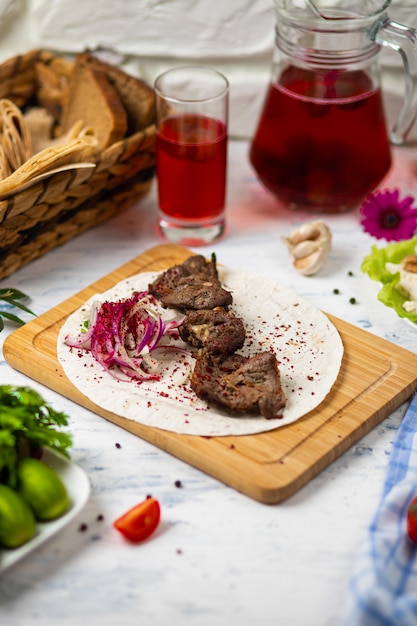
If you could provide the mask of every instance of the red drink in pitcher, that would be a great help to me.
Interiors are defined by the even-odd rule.
[[[364,197],[379,184],[391,167],[391,153],[380,89],[373,89],[371,80],[364,71],[316,71],[288,66],[278,81],[270,86],[258,127],[251,146],[250,160],[261,181],[280,199],[292,208],[304,208],[331,213],[347,210],[360,204]]]
[[[227,145],[227,133],[225,124],[219,120],[195,114],[181,114],[163,119],[159,125],[156,138],[156,165],[160,210],[169,218],[180,223],[206,223],[217,218],[223,214],[225,206]]]

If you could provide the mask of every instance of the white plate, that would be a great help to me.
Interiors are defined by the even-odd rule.
[[[72,504],[72,506],[66,514],[55,520],[49,522],[37,523],[37,533],[34,538],[19,548],[13,549],[0,549],[0,573],[1,573],[31,552],[58,532],[70,522],[80,511],[87,501],[90,493],[90,484],[84,471],[78,466],[69,460],[55,453],[49,449],[45,449],[42,459],[56,471],[63,481],[68,491]]]

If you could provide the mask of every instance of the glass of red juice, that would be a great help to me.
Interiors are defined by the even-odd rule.
[[[158,232],[166,240],[184,245],[195,246],[207,245],[221,238],[225,231],[225,207],[226,203],[228,102],[229,86],[227,78],[214,69],[195,66],[186,66],[169,70],[160,75],[155,82],[156,108],[156,172],[158,196]]]

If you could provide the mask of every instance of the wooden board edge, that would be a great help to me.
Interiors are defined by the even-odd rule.
[[[195,463],[194,452],[187,455],[175,453],[160,441],[159,447],[167,452],[192,465],[240,492],[266,504],[276,504],[291,496],[385,418],[390,413],[410,397],[417,385],[417,380],[414,376],[410,381],[410,357],[417,373],[417,355],[372,334],[372,341],[385,353],[390,346],[399,358],[397,378],[406,374],[408,383],[383,410],[376,411],[369,423],[358,428],[353,437],[338,443],[333,448],[317,459],[313,471],[311,468],[299,473],[289,481],[282,483],[277,487],[271,486],[270,481],[265,481],[256,473],[258,481],[242,486],[238,470],[227,482],[212,468],[205,469],[201,462]],[[18,336],[35,347],[36,336],[44,331],[43,320],[47,318],[54,323],[59,323],[63,315],[68,315],[66,308],[69,302],[72,306],[76,297],[81,305],[92,293],[103,290],[102,282],[104,278],[110,279],[110,274],[83,289],[69,298],[10,334],[5,340],[3,351],[6,361],[14,368],[33,378],[28,371],[26,361],[18,356],[13,349],[13,344]],[[184,260],[192,253],[182,247],[171,244],[161,244],[134,259],[134,269],[131,261],[114,271],[123,278],[136,272],[145,271],[147,266],[156,264],[152,255],[157,254],[162,266],[166,263],[178,262],[178,254]],[[371,334],[364,329],[352,325],[334,316],[326,314],[339,331],[354,332],[368,340]],[[156,445],[143,429],[151,429],[143,425],[140,437]],[[37,381],[54,390],[47,378],[39,377]],[[71,400],[77,402],[82,406],[86,406],[84,401],[75,399],[64,393]],[[87,409],[97,413],[92,402]],[[121,426],[108,417],[102,416],[117,426]],[[181,436],[174,433],[175,437]],[[114,284],[112,279],[110,286]]]

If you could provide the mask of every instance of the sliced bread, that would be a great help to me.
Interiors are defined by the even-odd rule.
[[[86,52],[78,55],[75,61],[75,66],[84,67],[89,67],[104,72],[117,93],[127,113],[128,127],[127,134],[129,135],[142,130],[154,123],[155,112],[154,111],[154,90],[142,80],[130,74],[128,74],[118,67],[107,63],[90,53]]]
[[[89,65],[79,63],[75,61],[67,95],[63,107],[60,128],[61,133],[67,133],[75,123],[81,120],[84,126],[93,128],[98,144],[97,149],[102,150],[120,140],[127,134],[127,113],[116,91],[110,82],[105,72]]]
[[[68,87],[74,64],[70,61],[59,57],[52,57],[52,59],[40,60],[35,65],[35,69],[37,81],[37,104],[51,113],[56,121],[60,120],[62,113],[62,106],[68,92]]]

